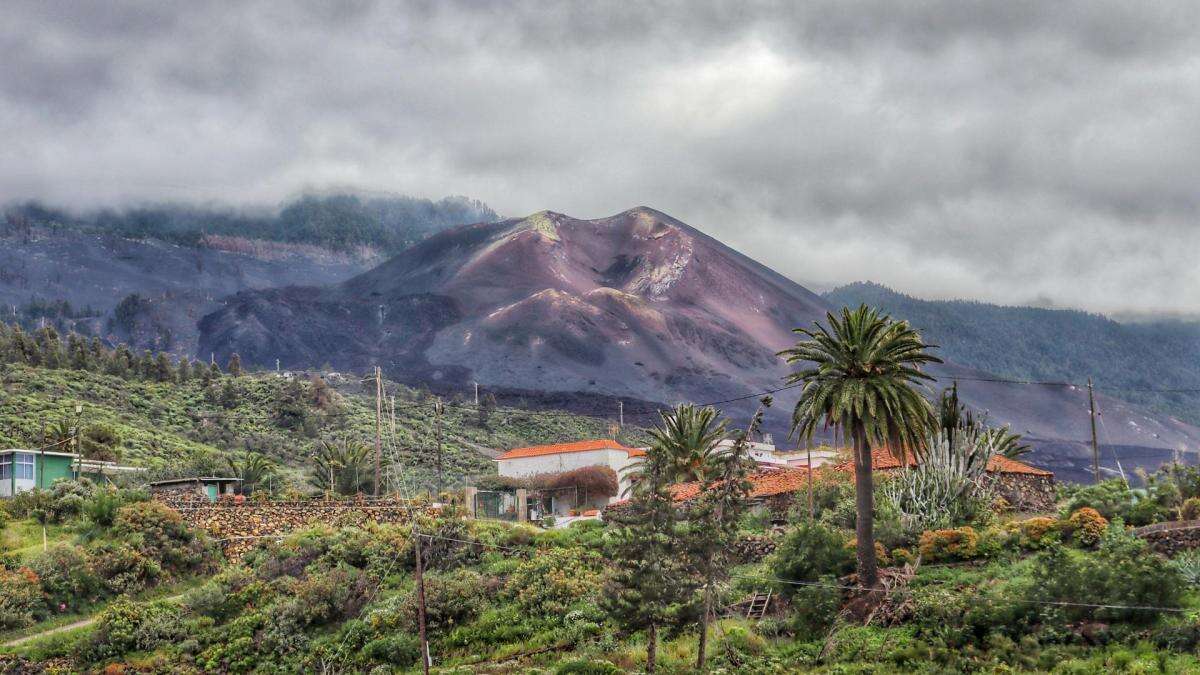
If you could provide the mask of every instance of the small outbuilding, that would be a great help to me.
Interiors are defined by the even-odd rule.
[[[233,477],[190,477],[156,481],[149,484],[151,495],[157,498],[200,498],[204,498],[215,503],[222,495],[232,495],[241,479]]]

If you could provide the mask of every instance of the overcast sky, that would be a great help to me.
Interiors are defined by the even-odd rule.
[[[37,198],[79,208],[167,200],[273,205],[307,188],[347,186],[433,197],[459,193],[483,200],[505,216],[547,209],[594,218],[644,204],[668,212],[804,283],[871,279],[925,297],[967,297],[1011,303],[1044,302],[1110,312],[1129,310],[1200,312],[1200,17],[1197,3],[913,2],[716,3],[590,2],[485,3],[477,2],[55,3],[6,1],[0,34],[0,201]]]

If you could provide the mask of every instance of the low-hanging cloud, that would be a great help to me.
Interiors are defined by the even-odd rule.
[[[546,208],[592,218],[643,203],[667,211],[799,280],[835,283],[871,278],[918,295],[1026,302],[1041,298],[1099,311],[1200,311],[1200,126],[1200,44],[1196,4],[889,2],[737,3],[363,2],[7,3],[0,36],[7,63],[0,71],[0,201],[36,198],[80,208],[148,201],[215,201],[233,204],[272,204],[309,187],[348,186],[430,196],[469,194],[512,216]]]

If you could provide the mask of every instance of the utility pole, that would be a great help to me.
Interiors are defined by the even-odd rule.
[[[413,541],[415,557],[415,579],[418,597],[418,612],[419,634],[424,675],[429,675],[431,663],[426,628],[426,604],[425,589],[423,577],[423,558],[421,546],[421,535],[417,529],[417,520],[413,516]]]
[[[618,401],[619,413],[619,426],[622,430],[624,425],[623,410],[623,401]]]
[[[474,381],[474,404],[477,409],[479,406],[479,383]]]
[[[443,475],[443,454],[442,431],[442,424],[443,404],[441,398],[437,396],[434,403],[435,409],[437,452],[436,462],[437,472],[437,493],[439,496],[444,488]]]
[[[815,519],[815,515],[813,491],[813,472],[811,448],[811,442],[806,438],[805,443],[807,458],[807,479],[808,497],[809,519],[810,525]]]
[[[375,443],[374,466],[374,487],[373,494],[377,499],[380,495],[381,448],[382,448],[381,436],[382,414],[382,399],[383,387],[381,377],[381,368],[376,365],[375,370],[376,396],[376,424]]]
[[[1096,424],[1096,418],[1093,383],[1089,376],[1088,383],[1088,391],[1090,422],[1091,432],[1093,475],[1094,483],[1100,483],[1099,462],[1099,455]]]

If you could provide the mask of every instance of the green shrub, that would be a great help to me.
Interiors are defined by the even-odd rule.
[[[138,592],[156,583],[164,572],[158,562],[130,545],[122,542],[102,541],[93,545],[91,550],[93,566],[107,590],[115,594]]]
[[[551,549],[541,551],[520,563],[507,580],[505,592],[527,611],[544,616],[562,615],[576,602],[595,594],[600,584],[599,556],[595,553],[578,549]]]
[[[211,567],[215,562],[217,554],[215,547],[206,536],[198,535],[186,526],[178,512],[156,501],[133,503],[118,509],[112,530],[115,535],[126,541],[144,555],[156,561],[163,571],[170,573],[190,572]]]
[[[449,572],[425,575],[426,621],[428,629],[432,632],[445,632],[470,621],[485,608],[488,588],[482,576],[471,570],[460,569]],[[412,634],[418,630],[418,610],[416,592],[407,592],[388,598],[374,606],[362,618],[374,635],[385,635],[399,631]]]
[[[1123,525],[1118,521],[1110,526],[1095,552],[1070,551],[1057,544],[1052,544],[1034,558],[1033,577],[1036,581],[1031,588],[1030,599],[1101,605],[1172,607],[1178,607],[1185,582],[1178,570],[1165,559],[1151,552],[1145,542],[1124,531]],[[1157,612],[1134,609],[1100,608],[1071,606],[1062,608],[1062,614],[1068,618],[1082,618],[1147,624],[1157,618]]]
[[[833,576],[826,576],[819,579],[815,585],[797,586],[791,597],[791,604],[793,608],[793,626],[799,640],[815,639],[824,635],[833,624],[843,600],[843,589],[838,587],[838,579]]]
[[[922,533],[919,546],[922,560],[927,562],[958,560],[968,560],[975,557],[978,551],[978,535],[972,527],[966,526],[961,528],[930,531]]]
[[[560,663],[554,670],[555,675],[619,675],[625,671],[607,661],[595,661],[583,659],[577,659]]]
[[[44,608],[43,596],[40,581],[36,573],[25,566],[16,570],[0,569],[0,628],[15,628],[31,625]]]
[[[847,538],[839,531],[818,523],[804,523],[786,535],[769,560],[769,566],[779,578],[790,581],[814,581],[826,575],[841,576],[853,571],[855,561],[854,552],[846,547]],[[800,587],[792,584],[780,584],[777,591],[788,597],[792,597]]]
[[[1184,520],[1195,520],[1200,519],[1200,497],[1190,497],[1184,501],[1180,510],[1180,517]]]
[[[1081,508],[1091,507],[1108,520],[1119,518],[1135,527],[1170,519],[1172,506],[1178,504],[1180,492],[1173,482],[1162,480],[1148,480],[1145,488],[1131,489],[1123,479],[1110,479],[1095,484],[1068,488],[1066,492],[1068,498],[1064,514],[1073,513]]]
[[[991,559],[1007,554],[1016,552],[1019,538],[1015,533],[1000,525],[990,525],[978,533],[978,541],[977,552],[980,557]]]
[[[363,648],[363,653],[366,658],[374,662],[390,664],[402,668],[410,667],[419,662],[421,657],[420,652],[421,648],[419,639],[416,635],[402,634],[393,634],[370,641]]]
[[[178,608],[166,602],[137,603],[125,598],[119,598],[100,614],[85,654],[88,659],[95,661],[118,657],[133,650],[152,650],[162,645],[182,639],[185,635]]]
[[[77,546],[60,544],[40,553],[31,560],[29,566],[39,577],[47,605],[53,612],[76,608],[95,598],[103,587],[94,569],[90,558],[83,549]]]

